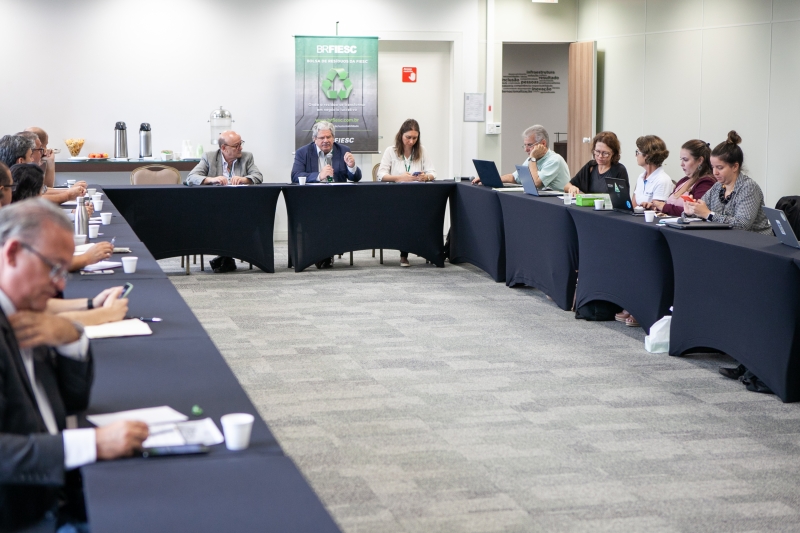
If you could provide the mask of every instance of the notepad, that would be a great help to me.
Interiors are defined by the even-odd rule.
[[[88,271],[93,271],[109,269],[117,268],[122,267],[122,263],[113,261],[102,261],[85,267],[81,270]]]
[[[152,331],[148,324],[136,318],[92,326],[86,326],[84,329],[85,333],[89,339],[114,338],[119,337],[138,336],[151,335]]]

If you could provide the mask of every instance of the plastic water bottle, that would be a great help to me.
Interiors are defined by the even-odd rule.
[[[88,235],[89,215],[85,203],[85,199],[82,195],[77,198],[77,205],[75,211],[74,225],[75,231],[75,235]]]

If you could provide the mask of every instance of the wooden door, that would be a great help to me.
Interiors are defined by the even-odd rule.
[[[569,52],[568,98],[568,156],[567,161],[570,171],[573,176],[581,169],[584,164],[592,158],[591,149],[591,140],[596,133],[596,42],[570,43]]]

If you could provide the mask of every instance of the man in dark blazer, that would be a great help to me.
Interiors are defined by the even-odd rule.
[[[97,429],[66,429],[66,416],[87,408],[93,376],[93,366],[88,340],[80,326],[60,317],[45,312],[47,301],[63,288],[74,249],[71,224],[60,209],[42,199],[24,201],[0,209],[0,531],[14,531],[23,529],[52,530],[65,522],[85,522],[78,474],[74,469],[97,460],[131,455],[147,437],[147,426],[137,422],[123,422]]]
[[[360,181],[362,176],[361,171],[356,165],[354,157],[349,147],[335,142],[335,127],[331,122],[321,121],[314,124],[312,128],[312,143],[302,147],[296,151],[291,177],[293,183],[298,183],[298,177],[305,176],[308,183],[325,182],[330,176],[335,182]]]

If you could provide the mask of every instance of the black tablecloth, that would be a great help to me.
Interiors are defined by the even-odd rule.
[[[552,298],[557,305],[565,310],[571,309],[577,280],[578,258],[578,236],[568,209],[559,198],[548,198],[516,193],[498,193],[502,211],[505,236],[506,282],[508,286],[523,284],[536,287]]]
[[[665,228],[663,232],[671,250],[675,276],[675,298],[670,340],[670,355],[680,355],[701,347],[713,348],[728,354],[747,367],[762,380],[785,402],[800,401],[800,272],[795,264],[800,258],[800,251],[781,244],[776,238],[739,230],[721,231],[682,231]]]
[[[579,307],[593,300],[602,300],[616,303],[630,312],[648,333],[652,324],[669,313],[669,309],[672,304],[674,280],[670,252],[660,228],[655,222],[647,223],[644,218],[610,211],[596,211],[592,208],[572,206],[568,209],[576,225],[579,243],[580,270],[578,278],[576,307]]]
[[[383,182],[333,185],[288,185],[284,189],[288,218],[290,265],[298,272],[321,260],[344,252],[367,249],[397,249],[420,255],[440,267],[444,267],[443,244],[444,216],[448,198],[454,186],[453,182],[403,183],[384,183]]]
[[[270,532],[323,533],[340,531],[292,461],[285,457],[266,457],[232,454],[199,461],[195,458],[141,459],[96,465],[85,470],[84,477],[87,486],[88,510],[92,533],[192,532],[196,533],[211,532],[253,533]],[[173,484],[158,483],[161,478],[182,480],[179,489]]]
[[[277,184],[262,184],[247,187],[181,186],[106,186],[102,189],[156,259],[185,255],[200,254],[229,256],[249,262],[267,272],[274,272],[273,230],[276,204],[282,186]]]
[[[498,283],[506,280],[506,257],[503,218],[500,202],[497,195],[515,193],[497,192],[491,188],[464,183],[457,183],[450,205],[451,228],[450,237],[450,263],[468,262],[484,270]]]

